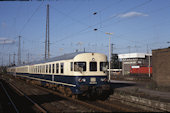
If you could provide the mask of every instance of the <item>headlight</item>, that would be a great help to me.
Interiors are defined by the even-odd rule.
[[[84,78],[80,78],[79,77],[78,82],[86,82],[86,79]]]
[[[107,78],[101,78],[102,83],[103,82],[106,82],[107,80]]]

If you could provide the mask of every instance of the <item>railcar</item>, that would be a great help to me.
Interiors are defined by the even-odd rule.
[[[136,66],[138,68],[132,68],[131,66],[130,73],[132,75],[148,75],[149,73],[152,74],[152,67]]]
[[[99,53],[92,53],[74,52],[76,53],[67,54],[57,57],[49,59],[42,61],[35,62],[28,64],[13,67],[9,67],[7,71],[15,76],[21,77],[27,79],[37,81],[42,85],[46,85],[51,86],[56,89],[65,94],[68,96],[75,95],[80,95],[78,94],[85,95],[89,94],[93,95],[98,94],[102,94],[108,91],[110,87],[107,80],[107,75],[106,71],[107,69],[106,65],[107,63],[107,59],[106,55]]]

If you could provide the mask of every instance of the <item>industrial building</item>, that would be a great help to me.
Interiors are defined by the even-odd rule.
[[[129,53],[127,54],[120,54],[118,55],[120,60],[122,61],[122,75],[129,75],[130,73],[130,71],[131,67],[138,68],[141,66],[146,67],[152,67],[152,56],[151,54],[141,53]]]
[[[153,64],[152,62],[153,68],[153,79],[157,84],[159,86],[163,86],[168,87],[166,86],[170,87],[170,47],[168,48],[153,50],[152,49],[153,59]]]

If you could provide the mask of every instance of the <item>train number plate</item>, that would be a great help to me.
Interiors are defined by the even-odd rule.
[[[97,84],[96,79],[95,77],[91,77],[90,80],[90,84]]]

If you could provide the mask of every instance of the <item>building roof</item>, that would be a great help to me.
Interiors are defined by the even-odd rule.
[[[129,53],[127,54],[120,54],[118,55],[119,59],[123,59],[132,58],[145,58],[147,56],[152,56],[152,54],[140,53]]]

